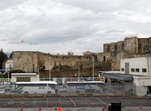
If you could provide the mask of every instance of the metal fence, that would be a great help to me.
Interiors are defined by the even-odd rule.
[[[100,85],[79,85],[73,84],[75,85],[70,86],[66,84],[62,85],[57,85],[55,88],[54,93],[51,93],[51,89],[49,93],[47,92],[45,87],[36,86],[38,87],[38,89],[34,89],[34,87],[32,87],[31,86],[30,91],[33,92],[32,94],[48,94],[65,95],[79,95],[83,94],[100,95],[104,95],[120,96],[124,95],[129,96],[138,95],[143,96],[147,94],[147,91],[145,87],[137,86],[131,83],[107,83],[109,84],[105,84],[98,86]],[[24,89],[24,87],[20,88],[21,87],[13,87],[9,84],[0,84],[0,94],[25,94],[27,93],[22,93]],[[29,91],[27,94],[31,94]],[[44,91],[45,92],[40,92],[40,91]]]
[[[135,95],[136,93],[136,89],[135,91],[136,87],[134,84],[130,83],[111,83],[109,84],[105,84],[105,86],[106,94],[121,95]]]

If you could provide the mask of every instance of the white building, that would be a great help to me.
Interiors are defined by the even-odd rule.
[[[140,75],[147,76],[151,76],[151,68],[150,70],[151,66],[150,68],[151,64],[151,60],[150,62],[151,57],[141,57],[137,58],[133,58],[123,59],[121,61],[121,65],[120,63],[121,67],[121,73],[133,75]]]
[[[7,60],[5,64],[5,69],[8,70],[13,69],[13,60]]]
[[[32,82],[39,81],[39,75],[36,73],[12,73],[11,76],[11,82]]]
[[[129,82],[133,83],[136,87],[135,89],[136,95],[141,96],[148,95],[146,94],[151,94],[151,57],[149,56],[145,56],[147,57],[130,58],[124,59],[121,60],[120,66],[120,70],[119,72],[115,71],[117,72],[106,72],[102,75],[105,77],[111,79],[113,79],[121,81]]]
[[[143,95],[150,94],[151,92],[151,57],[149,56],[145,56],[147,57],[132,58],[126,59],[122,59],[121,62],[121,73],[132,75],[133,75],[133,83],[137,86],[136,89],[137,95]]]

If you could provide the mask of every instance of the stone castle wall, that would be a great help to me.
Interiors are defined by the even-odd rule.
[[[144,53],[151,53],[151,38],[143,38],[131,37],[129,38],[127,37],[123,40],[125,41],[121,41],[110,43],[104,44],[104,48],[103,52],[119,52],[123,51],[127,53],[137,54]]]
[[[83,74],[84,75],[88,74],[89,76],[92,72],[93,71],[89,71],[89,74],[87,71],[92,68],[92,56],[84,56],[64,55],[53,55],[40,52],[20,51],[16,51],[13,53],[13,57],[14,69],[17,70],[21,70],[27,72],[40,72],[44,71],[53,70],[54,74],[56,73],[61,74],[68,75],[63,73],[71,72],[74,72],[73,75],[78,72],[77,71],[78,67],[79,67],[84,71]],[[95,67],[100,67],[96,70],[110,70],[108,69],[116,70],[120,70],[120,60],[124,58],[142,57],[147,55],[146,54],[151,54],[151,38],[145,38],[129,37],[131,38],[126,38],[122,41],[114,42],[109,44],[104,44],[104,52],[95,54],[92,55],[95,57]],[[102,64],[106,64],[105,67],[102,68]],[[72,74],[73,73],[69,74],[72,75]],[[59,71],[61,72],[56,72]],[[62,70],[62,74],[61,73]]]
[[[26,72],[34,72],[38,70],[38,63],[37,65],[38,61],[38,57],[37,52],[32,52],[34,53],[28,52],[26,52],[26,54],[23,52],[14,52],[13,55],[13,66],[15,70],[22,70]]]
[[[24,52],[20,51],[17,51],[13,52],[13,59],[14,69],[17,70],[22,70],[28,72],[38,72],[38,70],[43,70],[41,69],[50,70],[55,66],[61,66],[66,65],[71,67],[75,67],[76,66],[78,62],[86,62],[91,61],[91,58],[82,56],[74,56],[58,55],[56,56],[52,55],[39,52],[30,52],[26,51]]]
[[[138,41],[138,52],[141,53],[151,53],[151,38],[140,38]]]
[[[111,64],[111,70],[119,70],[120,66],[120,60],[123,59],[124,55],[123,57],[124,53],[125,52],[106,52],[102,53],[98,53],[97,55],[98,61],[101,61],[106,62]]]
[[[17,51],[13,52],[13,60],[14,70],[20,70],[26,72],[38,72],[43,75],[41,76],[48,76],[48,73],[51,69],[52,75],[53,76],[73,76],[77,75],[78,70],[77,70],[79,67],[82,74],[80,75],[85,76],[91,76],[92,74],[92,65],[93,67],[92,57],[79,56],[69,55],[71,56],[65,55],[53,55],[40,52],[21,51],[20,51]],[[103,70],[110,70],[110,65],[106,63],[104,63],[98,62],[97,58],[95,56],[94,60],[95,70],[95,75],[98,75],[98,71]]]
[[[151,38],[145,38],[129,37],[131,38],[126,38],[122,41],[115,42],[111,43],[104,44],[104,46],[103,51],[105,52],[99,53],[97,55],[98,61],[110,62],[111,64],[112,71],[113,70],[120,70],[120,60],[124,58],[132,58],[137,56],[138,57],[146,56],[146,54],[151,54]]]

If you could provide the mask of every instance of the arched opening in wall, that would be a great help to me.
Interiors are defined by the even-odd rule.
[[[54,66],[56,66],[56,61],[54,61]]]
[[[41,66],[43,67],[40,67],[40,71],[45,71],[45,66]]]
[[[104,55],[103,57],[103,62],[107,61],[106,60],[106,57]]]
[[[138,49],[141,49],[141,44],[138,44]]]
[[[115,49],[112,45],[111,50],[112,51],[116,50]]]

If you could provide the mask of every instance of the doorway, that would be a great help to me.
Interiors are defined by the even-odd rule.
[[[147,94],[151,94],[151,86],[147,86]]]
[[[126,62],[125,65],[125,74],[129,74],[129,62]]]

